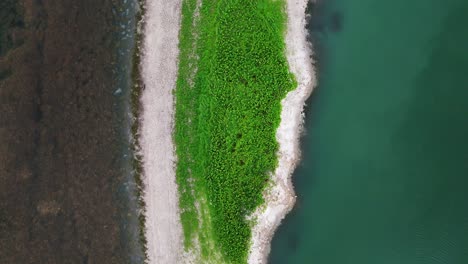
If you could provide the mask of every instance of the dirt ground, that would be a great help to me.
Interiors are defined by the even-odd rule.
[[[118,147],[119,137],[117,121],[120,117],[112,111],[114,107],[112,62],[115,54],[111,0],[3,0],[0,6],[0,264],[10,264],[121,263],[129,263],[120,237],[118,205],[115,198],[115,192],[121,178]]]

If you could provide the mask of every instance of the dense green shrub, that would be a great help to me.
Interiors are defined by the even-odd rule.
[[[281,100],[295,85],[293,76],[289,72],[285,56],[284,34],[285,24],[284,1],[262,0],[219,0],[203,1],[199,23],[194,23],[195,0],[185,0],[182,9],[183,15],[180,42],[179,74],[176,91],[176,113],[175,140],[178,158],[177,177],[180,193],[181,218],[184,229],[186,247],[190,247],[195,234],[203,233],[203,229],[209,230],[207,239],[212,239],[227,262],[240,263],[246,262],[251,232],[246,218],[262,201],[262,192],[277,164],[276,152],[278,148],[275,135],[280,120]],[[194,203],[201,197],[206,197],[206,203],[201,203],[209,208],[210,227],[205,222],[199,227],[199,217]],[[202,251],[206,253],[205,243],[201,241]]]

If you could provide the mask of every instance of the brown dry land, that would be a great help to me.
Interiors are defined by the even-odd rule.
[[[128,263],[120,236],[119,221],[119,208],[115,195],[120,178],[119,149],[118,116],[112,112],[114,108],[112,62],[114,58],[112,10],[110,0],[97,1],[93,0],[0,0],[0,263],[6,264],[15,263],[27,264],[32,263],[62,264],[69,263]]]

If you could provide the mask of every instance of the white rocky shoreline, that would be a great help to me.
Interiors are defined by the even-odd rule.
[[[254,213],[252,218],[257,220],[252,230],[252,237],[248,260],[250,264],[265,264],[269,254],[274,233],[287,213],[293,208],[296,198],[291,179],[292,174],[300,159],[300,148],[299,141],[303,127],[303,112],[306,101],[316,84],[316,77],[311,58],[312,48],[307,41],[306,20],[305,11],[309,0],[287,0],[286,14],[287,12],[286,54],[290,70],[295,76],[297,83],[297,88],[289,93],[282,101],[281,121],[276,136],[279,145],[278,158],[278,166],[272,176],[273,186],[266,189],[264,194],[265,204],[259,207]]]
[[[140,116],[140,129],[139,133],[143,173],[142,177],[144,186],[143,198],[146,205],[145,212],[145,229],[148,263],[180,263],[183,255],[183,244],[182,227],[180,222],[178,189],[176,184],[175,167],[176,158],[172,135],[174,127],[174,103],[173,90],[175,89],[178,69],[179,41],[179,34],[181,14],[181,0],[146,0],[145,7],[142,50],[140,69],[143,86],[140,102],[142,107],[142,112]]]

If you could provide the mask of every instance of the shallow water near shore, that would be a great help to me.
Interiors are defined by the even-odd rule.
[[[121,164],[121,178],[117,179],[119,183],[116,189],[115,198],[118,202],[120,213],[118,217],[119,219],[121,246],[127,257],[127,263],[143,263],[145,258],[144,245],[141,244],[140,236],[141,228],[139,220],[139,212],[142,208],[139,207],[135,170],[133,160],[135,153],[132,152],[133,136],[131,130],[132,122],[135,122],[132,112],[131,98],[132,88],[135,82],[131,78],[131,73],[133,65],[133,55],[136,43],[135,44],[136,15],[139,9],[138,4],[136,0],[120,0],[112,9],[116,25],[118,29],[115,35],[116,47],[116,60],[113,71],[116,84],[114,88],[113,95],[115,98],[114,111],[118,113],[119,119],[119,135],[122,140],[119,145],[121,155],[119,163]]]
[[[309,102],[306,118],[306,134],[302,141],[303,161],[297,169],[293,179],[298,198],[296,206],[280,227],[273,241],[269,263],[318,263],[322,264],[389,263],[443,263],[454,264],[468,263],[468,153],[468,88],[468,54],[465,49],[468,45],[468,36],[464,26],[468,24],[468,3],[462,0],[434,1],[409,1],[398,0],[390,2],[370,0],[357,1],[335,0],[323,2],[316,7],[311,32],[319,52],[319,84]]]

